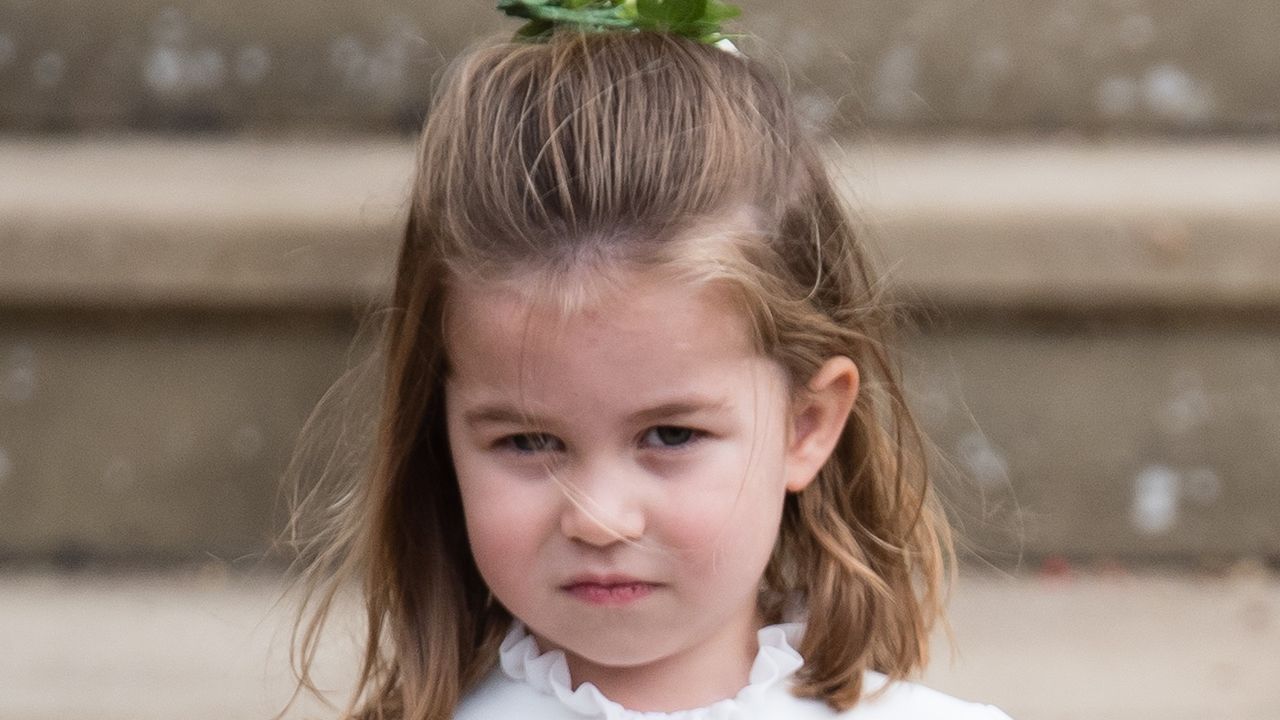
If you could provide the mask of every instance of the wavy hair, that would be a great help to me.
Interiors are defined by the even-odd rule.
[[[588,263],[673,263],[733,286],[752,322],[759,351],[785,368],[796,393],[830,356],[848,355],[859,367],[863,386],[835,451],[810,487],[786,500],[778,541],[762,582],[761,608],[770,620],[779,620],[788,601],[800,600],[809,617],[795,693],[845,710],[861,698],[863,671],[873,669],[899,679],[924,667],[930,626],[940,614],[950,533],[928,484],[924,441],[904,401],[890,342],[895,323],[815,141],[781,83],[758,61],[668,34],[561,31],[542,45],[489,39],[451,63],[440,83],[418,147],[418,165],[392,296],[384,316],[382,397],[370,467],[324,507],[325,529],[303,548],[307,593],[294,632],[300,687],[315,689],[310,677],[319,637],[344,585],[359,583],[367,625],[357,686],[343,717],[444,720],[496,662],[497,647],[512,618],[490,595],[469,553],[457,483],[448,448],[443,408],[445,375],[444,316],[450,283],[532,270],[562,270]],[[689,242],[690,235],[729,216],[749,218],[748,226],[720,241]]]

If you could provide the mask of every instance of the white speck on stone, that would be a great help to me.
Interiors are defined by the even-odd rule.
[[[1112,119],[1131,117],[1139,107],[1140,97],[1140,90],[1137,82],[1131,78],[1115,76],[1104,79],[1097,87],[1095,91],[1095,105],[1099,113],[1105,117]]]
[[[341,73],[349,80],[353,80],[360,67],[364,63],[365,52],[362,44],[359,39],[351,35],[344,35],[334,39],[330,44],[328,53],[330,66]]]
[[[152,93],[163,96],[177,97],[213,90],[224,84],[228,71],[228,60],[214,47],[193,42],[188,18],[181,9],[166,6],[152,20],[150,33],[154,43],[147,55],[143,70],[144,83]]]
[[[1008,49],[999,44],[986,47],[975,57],[971,65],[968,85],[975,85],[987,88],[989,92],[1007,76],[1012,68],[1012,60]]]
[[[1157,419],[1167,434],[1174,436],[1182,436],[1203,426],[1208,419],[1211,411],[1209,398],[1197,375],[1189,373],[1180,373],[1174,381],[1177,388],[1175,394],[1165,406]]]
[[[188,60],[190,68],[188,72],[190,82],[197,90],[212,90],[222,85],[225,78],[226,64],[222,54],[211,47],[203,47],[191,53]]]
[[[148,59],[144,74],[147,85],[156,94],[173,96],[213,90],[224,84],[226,73],[226,63],[222,54],[212,47],[186,48],[161,45],[153,49]]]
[[[151,24],[151,35],[159,42],[163,44],[182,44],[188,36],[189,24],[185,13],[179,8],[170,6],[161,9],[156,15]]]
[[[1202,425],[1208,414],[1206,397],[1202,394],[1187,393],[1175,399],[1168,405],[1167,410],[1168,429],[1174,434],[1184,434],[1193,430]]]
[[[136,474],[133,463],[128,458],[117,456],[109,461],[102,475],[102,483],[111,492],[121,492],[127,490],[136,483]]]
[[[999,44],[987,47],[974,58],[958,91],[958,100],[962,110],[970,115],[979,116],[989,111],[996,98],[996,93],[1008,74],[1012,66],[1011,60],[1008,50]]]
[[[328,53],[329,65],[341,77],[344,88],[359,96],[379,102],[393,102],[402,97],[408,88],[409,67],[414,43],[421,41],[406,29],[409,25],[407,18],[400,21],[388,23],[388,33],[380,43],[369,48],[359,39],[349,34],[338,37],[330,43]]]
[[[0,366],[0,400],[12,404],[26,403],[33,399],[37,388],[36,363],[36,354],[30,346],[19,345],[12,349],[4,366]]]
[[[257,85],[263,81],[271,66],[271,57],[266,48],[260,45],[241,47],[236,54],[235,63],[235,72],[237,80],[241,83],[247,85]]]
[[[377,53],[369,57],[363,81],[366,90],[379,97],[393,97],[402,83],[404,75],[404,61],[408,57],[399,53],[397,48],[389,46],[383,48]]]
[[[1056,39],[1064,44],[1074,41],[1083,28],[1083,22],[1080,16],[1081,9],[1069,3],[1057,3],[1052,11],[1048,13],[1042,29],[1046,37]]]
[[[1179,500],[1179,475],[1169,467],[1157,464],[1147,466],[1139,472],[1134,481],[1134,489],[1130,514],[1131,522],[1136,529],[1145,534],[1152,535],[1167,533],[1177,521]]]
[[[393,100],[404,95],[408,86],[408,69],[416,39],[408,30],[410,22],[406,17],[388,25],[389,33],[382,43],[378,52],[372,59],[371,68],[371,78],[375,94],[384,100]]]
[[[836,112],[835,104],[828,98],[820,94],[804,94],[799,97],[797,105],[800,112],[814,127],[826,127]]]
[[[231,448],[234,455],[241,460],[252,460],[260,454],[265,444],[263,432],[257,426],[245,424],[236,429],[231,440]]]
[[[0,33],[0,68],[7,66],[15,60],[17,53],[16,43],[9,35]]]
[[[58,85],[62,80],[65,73],[65,59],[59,52],[50,51],[42,54],[31,64],[32,78],[37,87],[44,89],[50,89]]]
[[[188,417],[174,417],[167,425],[164,438],[164,453],[169,458],[186,460],[193,452],[197,444],[198,434],[194,425]]]
[[[6,373],[0,386],[0,395],[7,403],[16,404],[29,402],[34,396],[36,383],[34,369],[29,367],[16,367]]]
[[[150,89],[160,94],[171,94],[181,90],[183,83],[183,76],[182,57],[180,52],[174,48],[161,46],[154,49],[148,58],[144,72],[145,81]]]
[[[916,393],[912,398],[912,408],[919,413],[924,420],[935,425],[940,425],[948,416],[953,404],[952,400],[944,388],[934,383],[928,383],[916,381],[917,388]]]
[[[957,443],[957,451],[959,462],[969,475],[982,485],[986,487],[1007,485],[1009,480],[1008,464],[1003,454],[993,446],[985,435],[979,432],[972,432],[963,436]]]
[[[810,65],[820,60],[821,47],[815,34],[796,24],[786,36],[785,45],[788,49],[789,55],[798,63],[802,65]]]
[[[1171,64],[1160,64],[1149,69],[1143,80],[1143,92],[1146,105],[1152,112],[1167,119],[1187,124],[1201,122],[1209,118],[1215,106],[1209,90],[1180,68]]]
[[[33,365],[36,360],[36,353],[34,348],[30,344],[22,343],[14,346],[10,352],[10,359],[12,364],[19,365]]]
[[[882,117],[893,119],[902,119],[910,117],[918,106],[919,100],[915,89],[918,78],[919,51],[916,47],[909,45],[898,45],[891,48],[881,60],[876,70],[872,83],[872,111]]]
[[[1152,16],[1140,13],[1132,13],[1123,18],[1118,25],[1118,35],[1122,46],[1129,50],[1134,51],[1142,50],[1151,44],[1156,39],[1156,27]]]
[[[1217,472],[1211,468],[1205,467],[1198,467],[1188,471],[1184,480],[1185,493],[1189,499],[1200,505],[1205,506],[1215,503],[1221,496],[1223,484],[1221,478]]]

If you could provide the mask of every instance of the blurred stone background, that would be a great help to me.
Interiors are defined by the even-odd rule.
[[[1086,136],[1120,131],[1157,135],[1199,133],[1236,135],[1274,132],[1280,123],[1274,40],[1280,12],[1269,0],[1210,2],[1131,0],[985,0],[978,2],[855,0],[796,3],[743,0],[744,17],[733,29],[759,38],[751,54],[784,61],[809,86],[804,95],[817,119],[847,113],[834,124],[842,132],[870,126],[892,131],[983,132],[1064,130]],[[289,133],[305,130],[412,133],[419,127],[433,73],[477,36],[512,25],[483,2],[410,2],[406,0],[281,0],[277,2],[125,0],[93,3],[80,0],[7,0],[0,8],[0,88],[5,100],[0,121],[10,131],[85,132],[143,130]]]
[[[939,481],[962,534],[968,573],[955,602],[965,664],[930,671],[935,685],[1005,706],[1016,718],[1280,718],[1280,657],[1280,133],[1280,4],[1269,1],[1111,0],[817,0],[807,3],[742,0],[741,49],[786,73],[861,216],[890,288],[915,322],[903,345],[910,392],[938,450]],[[269,550],[284,515],[279,482],[304,419],[337,377],[361,358],[358,325],[386,290],[411,170],[413,141],[439,70],[471,41],[517,26],[482,1],[0,0],[0,600],[0,647],[10,648],[0,683],[0,718],[219,717],[268,714],[283,682],[251,635],[284,616],[272,604],[281,558]],[[224,690],[203,679],[233,665]],[[1151,685],[1114,680],[1149,672]]]

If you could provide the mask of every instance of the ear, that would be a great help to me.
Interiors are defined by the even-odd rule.
[[[812,482],[834,449],[854,404],[859,388],[859,374],[856,366],[849,357],[837,356],[827,360],[808,382],[806,392],[795,400],[791,411],[786,456],[786,489],[791,492],[800,492]]]

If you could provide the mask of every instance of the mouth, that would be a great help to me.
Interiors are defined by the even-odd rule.
[[[574,579],[560,588],[577,600],[593,605],[608,606],[624,606],[638,601],[651,594],[662,585],[624,576],[583,576]]]

